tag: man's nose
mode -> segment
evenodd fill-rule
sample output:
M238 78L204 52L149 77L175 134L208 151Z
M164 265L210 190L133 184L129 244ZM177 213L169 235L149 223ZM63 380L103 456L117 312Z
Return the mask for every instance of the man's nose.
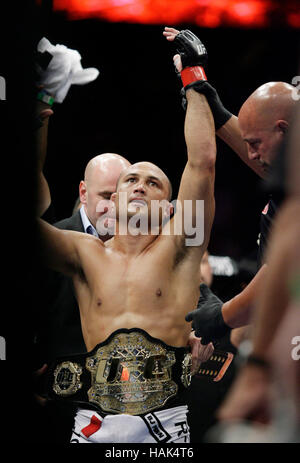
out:
M261 157L260 156L257 152L256 150L249 148L248 149L248 156L250 160L257 160Z
M134 192L145 193L145 187L143 183L140 183L136 185L134 191Z

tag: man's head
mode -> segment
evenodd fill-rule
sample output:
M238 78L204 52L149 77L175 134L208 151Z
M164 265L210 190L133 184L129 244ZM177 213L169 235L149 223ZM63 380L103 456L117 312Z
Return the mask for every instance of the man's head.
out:
M172 194L172 187L170 181L166 175L159 167L152 163L148 162L138 162L123 170L118 180L116 194L112 195L112 199L116 202L117 217L119 217L119 210L121 194L125 197L126 203L121 206L127 208L127 216L129 219L138 212L141 214L146 213L149 218L151 217L151 209L152 201L159 201L164 202L164 209L162 212L164 217L171 215L172 206L170 202Z
M79 188L80 200L84 207L87 215L90 221L93 225L95 227L100 216L104 214L103 207L101 212L97 212L97 206L100 200L110 200L111 195L116 191L116 185L122 171L130 166L130 162L120 155L113 153L104 153L92 158L88 163L85 170L84 180L80 182Z
M249 159L255 160L264 167L267 171L277 153L279 147L288 129L291 116L295 101L292 96L295 89L292 85L282 82L270 82L261 86L252 93L242 106L238 116L239 124L243 139L247 142Z

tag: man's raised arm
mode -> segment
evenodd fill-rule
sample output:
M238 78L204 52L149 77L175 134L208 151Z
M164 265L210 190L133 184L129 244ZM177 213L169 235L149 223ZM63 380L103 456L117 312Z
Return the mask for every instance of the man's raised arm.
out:
M206 51L197 37L190 33L182 34L172 28L165 28L164 36L170 41L174 40L178 53L174 57L174 63L179 73L186 92L187 108L185 122L185 136L188 158L185 169L183 173L179 190L178 199L182 207L185 223L187 208L192 208L188 212L192 228L197 222L197 200L204 200L204 214L201 218L204 222L204 246L207 246L214 215L215 206L214 201L214 183L216 152L215 129L213 117L205 96L194 91L193 86L195 82L205 79L205 74L202 66L206 60ZM198 242L193 245L199 246L203 244ZM186 228L185 224L185 234L188 235Z
M81 56L77 50L70 49L63 45L53 45L44 37L38 42L35 58L35 65L37 78L35 83L37 95L36 108L36 125L35 142L37 159L38 177L38 188L37 215L41 217L46 211L50 205L51 201L51 196L48 183L43 173L43 169L46 157L47 149L48 127L49 118L53 113L51 108L54 103L63 103L72 84L77 84L84 85L92 81L97 78L99 71L95 68L91 68L83 69L81 63Z
M187 91L187 98L188 104L185 122L185 137L187 148L188 159L181 181L178 198L184 207L184 200L204 200L204 242L206 247L208 243L215 210L214 193L215 162L216 156L216 148L213 118L207 102L204 96L196 93L192 88ZM195 214L197 210L193 203L192 213Z
M44 264L48 267L54 270L65 274L71 276L80 271L81 267L78 249L79 240L93 238L93 236L87 236L82 233L72 231L60 230L41 219L37 219L38 223L39 251Z

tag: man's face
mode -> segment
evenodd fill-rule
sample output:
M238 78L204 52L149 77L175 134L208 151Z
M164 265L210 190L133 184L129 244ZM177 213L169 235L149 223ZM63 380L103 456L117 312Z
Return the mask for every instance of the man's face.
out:
M258 110L253 109L250 104L245 103L241 109L238 118L239 125L242 137L247 145L249 159L256 162L261 165L267 173L271 164L275 158L283 138L284 132L281 125L285 121L277 121L270 116L270 114L260 114Z
M269 170L270 166L278 151L279 146L282 139L280 132L270 129L264 130L242 130L242 136L247 145L249 159L257 161L263 168L266 172Z
M107 227L110 235L110 228L113 231L115 221L109 218L109 213L111 210L111 217L115 217L112 209L113 204L110 200L111 196L116 190L116 186L122 167L113 170L109 175L106 173L104 174L95 170L88 180L89 181L82 181L80 185L80 197L81 201L84 205L88 218L95 228L97 228L97 222L101 221L101 217L105 214L104 221L105 221L104 226L106 229ZM107 205L107 209L103 206Z
M151 205L153 205L152 201L164 201L165 207L167 208L169 204L168 200L170 188L168 179L160 169L150 163L137 163L125 171L121 176L118 183L118 189L116 197L116 205L117 215L118 217L120 208L127 208L127 217L129 218L137 213L147 215L150 220L151 216Z

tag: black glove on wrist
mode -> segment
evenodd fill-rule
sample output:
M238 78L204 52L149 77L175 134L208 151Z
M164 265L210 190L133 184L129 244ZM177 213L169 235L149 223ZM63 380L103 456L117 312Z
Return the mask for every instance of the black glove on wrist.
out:
M200 286L200 296L197 307L194 311L190 312L186 315L185 320L188 322L192 321L192 327L195 331L195 336L202 338L201 343L206 344L214 340L221 338L232 329L224 322L221 309L222 309L223 303L203 282Z
M215 88L206 81L199 81L181 89L182 101L182 105L184 110L186 110L187 104L185 96L185 92L188 88L192 88L199 93L205 95L210 108L213 115L215 126L216 131L221 127L230 119L232 115L223 105Z

